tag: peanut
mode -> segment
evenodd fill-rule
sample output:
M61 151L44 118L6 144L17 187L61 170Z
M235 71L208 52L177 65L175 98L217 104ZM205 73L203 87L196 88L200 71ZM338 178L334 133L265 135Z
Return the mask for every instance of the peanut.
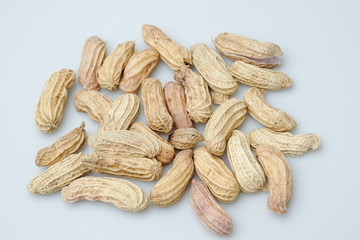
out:
M86 123L82 122L81 126L72 130L65 135L60 138L55 142L53 144L38 151L35 162L37 166L50 166L60 161L69 155L77 151L82 148L85 143L87 138L87 134L84 128Z
M200 132L199 132L194 128L179 128L181 129L176 129L173 133L169 135L169 141L173 147L174 146L177 149L188 149L192 148L202 141L203 141L203 138Z
M224 102L229 99L229 96L218 92L213 90L211 90L212 103L213 102L215 104L220 104Z
M40 131L48 133L55 131L62 118L63 110L64 105L68 95L68 91L70 87L74 84L76 76L75 72L73 70L65 69L60 70L60 71L53 73L47 81L45 85L37 105L36 110L35 122Z
M291 174L290 169L285 157L281 151L272 146L268 145L259 145L256 150L256 155L261 165L264 170L265 174L268 178L268 182L269 196L267 205L269 209L277 213L282 214L287 213L287 204L291 198L292 190L292 185Z
M244 101L247 107L248 112L252 117L265 126L275 131L288 131L296 127L296 123L294 119L279 109L275 108L271 106L265 101L264 96L265 90L259 89L254 87L249 89L245 92Z
M104 177L83 177L76 180L62 190L61 195L65 201L71 203L82 200L97 201L109 202L110 203L121 209L132 212L136 212L141 211L147 208L148 204L148 198L145 192L138 187L134 184L128 181L121 179L112 178Z
M84 90L99 90L100 86L97 80L97 71L101 66L106 56L105 43L101 39L96 36L92 36L85 41L83 49L82 54L81 60L78 72L78 77L81 84Z

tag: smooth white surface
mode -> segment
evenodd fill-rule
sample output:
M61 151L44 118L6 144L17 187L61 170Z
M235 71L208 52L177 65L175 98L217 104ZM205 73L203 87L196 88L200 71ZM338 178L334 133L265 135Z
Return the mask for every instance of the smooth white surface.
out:
M62 121L57 131L51 134L40 133L34 122L35 108L45 82L51 73L62 68L78 69L83 42L90 36L96 35L106 41L108 54L120 43L129 40L136 40L136 52L146 48L141 35L141 24L153 24L163 29L166 34L188 48L194 44L203 42L214 48L211 38L222 32L234 32L256 39L275 42L284 50L283 65L276 70L288 73L294 83L291 88L278 92L270 92L265 96L269 103L287 112L295 118L299 126L292 132L297 134L311 132L318 134L322 143L321 148L300 157L288 159L293 175L293 194L288 213L281 216L266 209L268 193L242 194L233 204L221 204L233 219L234 229L228 239L360 239L358 227L360 210L359 175L360 162L359 157L360 116L359 97L360 80L359 76L360 34L359 1L264 1L140 1L1 1L0 18L1 39L0 43L0 115L1 170L0 177L0 239L211 239L219 239L202 225L193 212L189 198L189 188L177 204L163 210L150 205L146 211L134 214L120 210L109 204L85 201L73 204L64 203L59 193L43 196L28 193L26 188L30 179L45 170L35 165L34 160L38 150L49 145L85 120L89 136L96 132L97 124L84 113L76 112L73 102L74 93L81 88L78 82L71 88ZM173 71L161 62L152 76L161 79L162 83L173 80ZM241 129L247 132L261 126L248 116ZM134 181L149 194L154 183ZM113 92L101 91L113 99L122 93L118 90ZM235 97L241 98L247 87L241 85ZM138 120L145 121L142 111ZM202 132L205 125L197 125ZM84 151L90 153L87 146Z

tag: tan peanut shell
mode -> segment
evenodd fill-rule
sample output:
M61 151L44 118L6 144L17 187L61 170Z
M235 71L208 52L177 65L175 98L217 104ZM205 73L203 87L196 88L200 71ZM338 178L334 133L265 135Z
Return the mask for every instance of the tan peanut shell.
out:
M275 131L288 131L296 127L297 125L294 119L283 111L279 109L273 107L269 105L266 101L264 97L265 90L259 89L254 87L249 89L245 92L244 101L247 107L248 112L252 117L265 126Z
M95 134L90 137L88 142L91 149L96 152L100 152L117 155L121 155L127 157L145 157L152 158L159 154L161 150L161 147L155 137L127 130L118 130L114 131L107 131Z
M86 40L83 47L81 60L78 72L78 77L81 84L84 90L99 90L100 86L97 80L97 73L103 62L106 56L105 42L103 42L100 38L96 36L92 36Z
M234 129L240 126L245 119L246 111L246 106L240 99L231 98L230 99L222 103L214 112L206 125L204 132L204 136L206 148L213 154L219 156L223 154L225 150L226 146L226 142L232 133Z
M239 61L235 61L230 67L230 71L233 76L238 81L243 84L264 89L271 90L279 90L290 87L292 84L291 80L286 74L268 69L263 68Z
M212 112L211 100L207 83L204 80L201 75L194 73L191 69L183 68L175 73L174 78L177 81L183 86L185 90L186 100L186 107L189 115L192 120L196 122L206 123L211 116Z
M317 150L320 146L320 139L314 134L306 134L294 135L288 132L276 132L266 128L261 128L252 131L248 133L249 138L252 149L256 149L260 145L271 145L275 147L281 151L285 156L299 156L305 153L310 150Z
M186 189L186 188L192 177L194 172L194 165L192 157L193 155L193 151L189 149L188 150L184 150L178 153L175 158L172 167L156 184L152 190L150 195L150 199L153 204L158 207L167 207L172 205L176 203L182 196Z
M72 130L65 135L60 138L55 142L53 144L38 151L35 162L37 166L50 166L60 161L69 155L81 149L86 142L87 138L87 134L85 130L85 124L86 123L82 122L81 126Z
M148 198L145 192L136 185L126 180L114 178L104 177L83 177L76 180L62 190L61 195L65 201L71 203L82 200L97 201L107 202L112 204L121 209L132 212L136 212L141 211L147 208L148 204Z
M203 137L199 131L198 131L194 128L179 128L181 129L176 129L174 132L169 135L169 141L173 147L174 146L177 149L183 150L184 149L188 149L192 148L202 141L203 141Z
M156 133L146 126L144 123L140 122L134 122L128 130L140 133L141 133L155 137L161 146L161 150L159 154L154 157L160 162L164 164L166 164L173 160L173 159L175 155L175 150L173 146L167 141L165 140Z
M143 80L147 78L155 68L158 62L159 54L155 49L151 48L149 49L143 50L136 53L130 58L123 72L123 76L120 82L119 86L121 91L125 93L136 93L141 84Z
M212 102L215 104L220 104L224 102L229 99L229 95L226 95L218 92L211 89L211 94Z
M173 124L173 120L167 109L164 99L161 82L158 79L148 78L143 81L141 88L141 99L143 104L145 116L148 124L150 128L156 131L167 133L171 131Z
M191 183L190 196L191 202L194 210L196 214L202 223L210 230L216 234L222 236L228 235L231 231L233 226L232 221L230 217L220 205L219 205L211 194L206 185L202 182L194 178Z
M112 130L124 130L128 129L138 116L140 107L140 103L137 95L133 94L125 94L120 96L115 99L113 104L108 113L107 121L99 126L98 132L102 132Z
M193 63L198 71L206 81L211 89L223 94L228 95L234 94L238 87L237 81L233 78L228 69L223 59L214 51L204 44L200 43L195 45L191 47L191 51L193 59Z
M74 99L76 110L80 112L84 112L88 113L88 114L92 120L99 122L102 124L108 119L108 113L113 104L113 101L111 100L103 94L97 91L93 90L79 90L75 95Z
M268 184L269 196L267 205L269 209L277 213L282 214L287 213L287 204L291 198L292 190L292 185L291 172L289 166L285 157L281 151L272 146L268 145L259 145L256 150L256 155L268 179Z
M76 76L75 71L68 69L63 69L59 71L54 73L53 73L47 81L45 85L39 100L36 108L35 121L38 128L41 132L49 133L55 131L62 118L63 110L64 105L68 95L68 91L70 87L74 84Z
M283 55L283 52L278 45L268 42L263 42L251 39L241 35L230 33L221 33L216 37L214 42L215 46L219 51L220 53L229 58L235 60L240 60L245 62L251 64L261 67L267 68L271 68L281 64L281 62L275 57Z
M101 88L104 88L111 91L117 88L119 84L121 75L124 69L130 58L134 52L135 46L135 41L128 41L118 45L116 49L106 58L103 64L100 68L97 73L97 80Z
M240 191L239 185L236 180L231 171L228 169L223 161L217 157L212 155L205 147L201 147L194 150L194 161L196 172L204 183L208 186L213 195L219 200L223 202L228 203L235 201Z
M144 181L151 181L157 179L160 175L162 171L162 167L160 162L153 158L137 157L126 157L119 155L114 155L103 153L94 153L82 159L82 163L90 169L91 171L102 174L109 174L117 176L126 177Z
M173 82L169 82L167 83L166 83L163 90L165 102L168 110L173 119L174 124L176 128L190 128L194 127L194 125L187 112L186 105L185 93L183 87L178 83Z
M175 71L187 66L191 65L192 61L191 54L189 50L175 42L162 32L158 27L151 25L142 25L142 33L144 40L149 47L156 49L159 53L161 58L169 67Z
M88 155L81 153L76 154L71 154L61 161L49 167L46 171L39 175L33 178L30 182L28 186L28 191L33 193L44 194L50 194L60 190L74 180L80 177L89 171L89 170L86 166L82 164L82 159Z
M253 193L259 191L264 190L265 176L264 172L259 163L255 158L251 151L249 141L247 136L245 133L235 129L228 141L227 146L227 155L236 179L239 184L242 191L248 193Z

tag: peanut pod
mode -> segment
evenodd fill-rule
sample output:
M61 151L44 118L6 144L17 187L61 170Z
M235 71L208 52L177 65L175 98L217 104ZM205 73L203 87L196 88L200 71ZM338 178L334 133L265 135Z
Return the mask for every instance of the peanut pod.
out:
M198 131L194 128L179 128L181 129L176 129L174 132L169 135L169 141L173 147L174 146L177 149L181 149L181 150L193 148L195 146L199 143L203 141L203 137L199 131Z

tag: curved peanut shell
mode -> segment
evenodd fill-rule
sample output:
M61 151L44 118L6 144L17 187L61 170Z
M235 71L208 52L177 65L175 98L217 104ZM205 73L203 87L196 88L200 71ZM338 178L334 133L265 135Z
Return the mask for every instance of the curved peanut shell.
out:
M150 199L153 204L158 207L167 207L172 205L176 203L182 196L186 189L186 188L192 177L194 172L194 164L192 159L193 153L191 149L181 151L177 154L174 160L172 168L158 181L152 190L150 195Z
M264 170L265 174L268 178L268 187L269 193L268 204L268 208L276 213L283 214L287 212L287 204L291 198L292 190L292 183L291 174L289 166L285 157L281 152L281 151L272 146L268 145L259 145L256 150L256 155L261 165Z
M36 108L35 121L38 128L41 132L49 133L55 131L62 118L63 110L64 105L68 95L68 91L70 87L74 84L76 76L75 71L68 69L63 69L59 71L54 73L53 73L47 81L45 85L39 100Z
M133 94L125 94L116 98L111 108L108 113L107 121L99 126L98 132L102 132L112 130L125 130L129 128L131 124L135 121L139 113L140 105L137 95Z
M175 42L166 35L158 28L152 25L142 25L142 33L144 40L149 47L154 48L159 52L161 58L171 69L175 71L188 66L192 64L191 54L189 50Z
M283 55L283 52L278 45L268 42L263 42L251 39L241 35L230 33L221 33L216 37L214 42L215 46L219 51L223 55L231 59L236 60L240 60L260 67L271 68L281 64L281 62L275 57Z
M136 93L141 84L143 80L147 78L155 68L158 62L159 54L155 49L151 48L149 49L143 50L136 53L130 58L123 72L123 76L120 82L119 86L121 91L125 93Z
M186 105L185 93L183 87L178 83L173 82L169 82L167 83L166 83L163 90L165 102L168 110L173 119L174 124L176 128L192 128L195 126L194 125L187 112Z
M265 176L264 172L259 163L255 158L252 153L250 148L250 144L246 134L236 129L232 134L228 141L227 146L227 155L236 179L240 186L241 190L247 193L253 193L259 191L264 190Z
M115 131L107 131L95 134L91 136L88 141L90 148L96 152L100 152L117 155L121 155L127 157L145 157L152 158L160 153L161 147L156 138L151 136L139 133L126 130L117 130Z
M76 180L62 190L61 195L65 201L71 203L82 200L97 201L101 201L110 203L114 205L118 208L132 212L136 212L141 211L147 208L148 204L148 198L145 192L136 185L128 181L122 179L103 177L83 177Z
M260 145L271 145L275 147L281 151L285 156L299 156L305 153L310 150L317 150L320 146L320 139L314 134L306 134L294 135L288 132L276 132L266 128L261 128L252 131L248 133L249 138L252 149L256 149Z
M80 112L84 112L88 113L88 114L92 120L100 122L100 124L103 124L108 118L108 113L113 105L113 101L111 100L103 94L97 91L93 90L79 90L75 95L74 99L76 110Z
M205 147L201 147L194 150L194 161L196 172L202 180L209 188L213 195L219 200L223 202L228 203L235 201L240 191L239 185L236 180L231 171L228 169L223 161L217 157L212 155Z
M229 95L225 95L216 91L215 91L211 89L211 94L212 102L215 104L220 104L224 102L229 99Z
M104 88L111 91L117 88L119 84L121 75L122 72L134 52L135 46L135 41L128 41L118 45L116 49L106 58L103 64L100 68L97 73L97 80L101 88Z
M97 71L101 66L106 56L105 42L103 42L100 38L96 36L92 36L86 40L83 47L81 60L78 72L78 78L84 90L97 90L101 87L97 81Z
M160 162L153 158L137 157L126 157L119 155L114 155L103 153L94 153L82 159L82 163L90 169L91 171L102 174L109 174L117 176L127 177L139 180L146 181L151 181L157 179L160 175L162 171L162 167Z
M141 88L141 98L143 105L146 119L150 128L156 131L167 133L171 131L173 124L173 120L166 107L163 94L161 82L158 79L148 78L143 81Z
M165 140L156 133L146 126L144 123L140 122L134 122L128 130L140 133L141 133L155 137L158 141L161 146L161 150L159 154L154 157L160 162L164 164L166 164L170 162L174 158L175 154L175 150L173 146L167 141Z
M85 130L85 124L86 123L82 122L81 126L72 130L65 135L60 138L55 142L53 144L38 151L35 162L37 166L50 166L60 161L69 155L81 149L86 142L87 138L87 134Z
M89 171L89 170L86 166L82 164L82 159L88 155L81 153L76 154L71 154L61 161L49 167L46 171L39 175L33 178L30 182L28 186L28 191L33 193L44 194L50 194L60 190L74 180L80 177Z
M181 129L176 129L173 133L169 135L169 141L173 147L174 146L177 149L188 149L192 148L202 141L203 141L203 137L199 131L198 131L194 128L179 128Z
M238 87L237 81L233 78L228 69L223 59L214 51L205 45L201 43L202 44L197 44L191 47L191 50L193 58L193 62L195 66L198 71L206 81L211 89L223 94L228 95L234 94Z
M186 99L186 107L190 117L193 121L197 122L206 123L211 116L212 112L211 100L207 83L204 80L201 75L195 73L190 69L186 68L182 68L182 69L176 72L173 78L180 83L184 87L185 91Z
M220 156L224 153L226 146L226 141L230 136L235 128L239 127L245 118L246 112L246 107L244 103L238 99L232 98L220 104L220 105L214 112L206 125L204 132L204 136L206 148L213 154Z
M241 83L247 85L264 89L273 90L279 90L290 87L292 84L291 80L286 74L268 69L260 68L260 67L245 63L241 61L235 61L230 67L230 71L233 76Z
M220 205L219 205L211 194L206 185L202 182L194 178L191 183L190 195L190 199L194 210L196 214L202 223L210 230L216 234L222 236L228 235L231 231L233 226L232 221L230 217Z
M268 104L264 98L264 94L267 91L263 90L254 87L249 89L245 92L244 101L247 107L248 112L252 117L265 126L275 131L288 131L296 127L296 123L294 119L281 110L273 107Z

